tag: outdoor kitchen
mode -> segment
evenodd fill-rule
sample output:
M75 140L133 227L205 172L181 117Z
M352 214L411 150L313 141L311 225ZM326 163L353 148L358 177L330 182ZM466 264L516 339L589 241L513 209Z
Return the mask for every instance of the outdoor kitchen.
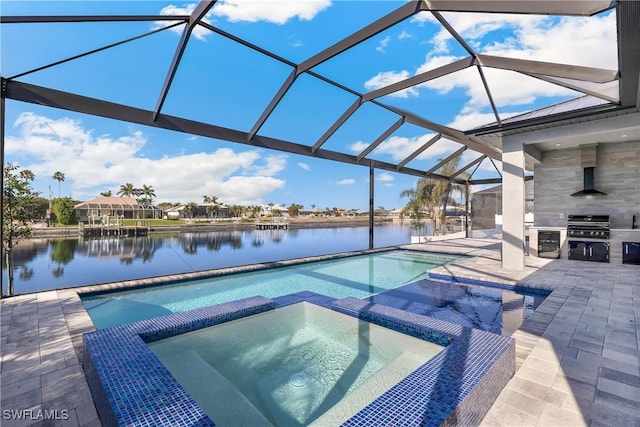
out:
M575 147L545 151L541 162L535 165L535 184L534 224L530 229L530 255L545 258L558 258L570 260L640 265L640 163L640 141L630 141L579 145Z

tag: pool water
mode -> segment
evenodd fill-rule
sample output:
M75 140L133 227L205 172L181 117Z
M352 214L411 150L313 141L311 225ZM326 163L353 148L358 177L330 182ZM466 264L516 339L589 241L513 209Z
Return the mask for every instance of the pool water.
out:
M517 291L494 287L461 283L444 280L429 279L405 285L367 298L371 302L401 309L410 312L420 314L472 328L509 336L522 325L525 320L529 318L548 295L548 291L526 288L518 288Z
M314 422L318 425L339 425L417 368L441 351L444 347L406 335L315 305L303 302L257 315L151 343L149 347L217 425L282 425L293 426L308 425Z
M160 316L259 295L270 298L303 291L311 291L335 298L355 297L362 298L426 278L429 269L452 262L460 257L399 250L395 250L276 268L249 273L236 274L220 277L89 296L81 298L96 327L100 329Z

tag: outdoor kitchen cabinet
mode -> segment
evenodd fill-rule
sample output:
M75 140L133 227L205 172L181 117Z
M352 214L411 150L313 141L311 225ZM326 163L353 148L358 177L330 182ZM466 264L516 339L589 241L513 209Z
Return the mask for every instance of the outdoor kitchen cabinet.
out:
M640 242L622 242L622 254L623 264L629 264L640 265Z
M589 241L569 241L569 251L568 258L571 260L577 260L597 262L609 262L609 242Z

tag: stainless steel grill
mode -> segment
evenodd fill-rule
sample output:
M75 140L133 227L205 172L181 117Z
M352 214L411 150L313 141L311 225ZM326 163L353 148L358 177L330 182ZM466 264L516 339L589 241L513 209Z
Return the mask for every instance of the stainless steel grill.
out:
M567 222L567 236L573 238L598 239L608 240L610 236L610 224L608 215L569 215Z

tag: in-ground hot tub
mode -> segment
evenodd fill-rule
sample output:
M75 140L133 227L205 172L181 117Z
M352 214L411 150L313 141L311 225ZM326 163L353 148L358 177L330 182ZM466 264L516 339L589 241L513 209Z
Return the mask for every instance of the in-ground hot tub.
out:
M515 347L512 339L353 298L338 300L307 292L273 299L256 297L84 334L85 370L102 421L105 425L212 425L222 423L237 424L243 417L261 423L281 423L284 418L303 424L315 421L319 424L402 425L478 424L515 370ZM291 338L294 350L282 353L276 348L267 349L274 337L248 336L256 324L245 323L246 319L266 319L264 316L250 317L260 313L272 314L279 318L279 313L305 317L312 312L310 323L321 324L319 318L325 316L328 324L319 327L311 337L302 335ZM331 375L327 371L322 379L313 376L314 371L326 370L326 362L338 348L331 342L329 351L308 353L336 319L353 318L346 322L348 329L358 329L350 340L358 351L341 348L337 350L343 360L341 371ZM210 339L222 348L221 354L236 346L240 349L254 347L243 362L227 361L226 368L215 362L206 345L181 348L188 341L201 342ZM232 390L238 398L234 409L229 402L221 413L211 406L217 406L208 394L218 387L226 392ZM241 391L243 386L234 383L233 377L249 377L258 384L253 391ZM273 358L296 357L303 360L289 371ZM249 398L268 401L266 412L273 411L274 394L284 398L274 413L264 414L264 404L256 404ZM220 324L220 332L214 337L188 333ZM415 350L392 349L412 336L424 342L415 342ZM387 348L374 349L365 344L391 339ZM277 321L276 329L293 330L289 324L297 320ZM264 373L255 374L249 371L264 363ZM304 359L319 359L319 367ZM270 357L258 357L257 352L271 353ZM400 338L389 330L402 332ZM245 341L255 341L248 347L245 347ZM176 370L182 364L190 369ZM305 389L316 396L305 396ZM240 325L240 330L233 330L233 325ZM314 382L326 382L322 387Z
M315 421L318 425L339 425L442 350L442 346L388 329L308 302L301 302L289 306L151 343L150 347L160 360L217 425L307 425Z

